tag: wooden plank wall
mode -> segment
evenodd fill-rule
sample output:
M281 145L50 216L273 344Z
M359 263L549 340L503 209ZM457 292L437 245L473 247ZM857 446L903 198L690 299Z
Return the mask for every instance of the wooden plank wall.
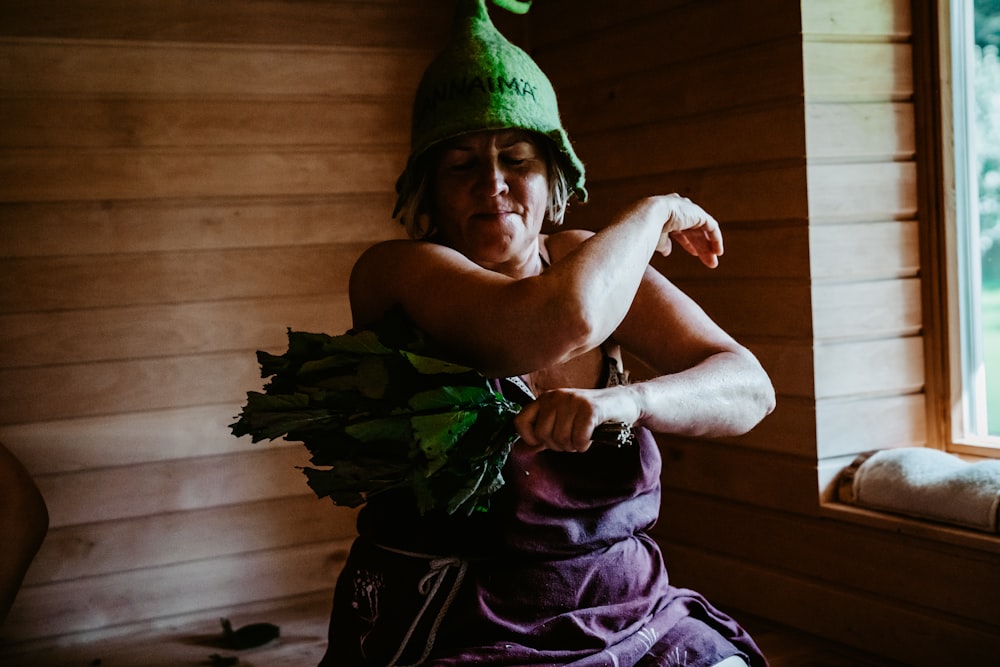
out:
M298 445L254 445L227 432L247 390L261 386L253 351L283 349L286 327L339 333L349 326L345 279L354 258L369 242L401 233L390 217L394 182L407 154L409 108L416 80L449 25L450 9L441 2L176 0L6 0L0 8L0 437L36 477L50 508L51 530L2 633L9 645L80 633L119 632L240 605L329 590L353 529L353 513L314 499L294 466L306 462Z
M722 221L728 251L714 273L680 255L657 265L759 356L774 380L779 408L748 436L719 442L661 438L665 458L663 515L656 529L675 583L703 591L724 608L745 610L912 665L967 664L993 657L1000 648L1000 542L985 540L947 542L925 535L917 522L869 525L832 519L822 506L830 479L860 450L926 444L919 255L909 1L905 0L698 0L647 0L607 6L563 0L538 5L533 37L537 58L556 83L566 124L588 168L592 201L571 211L570 224L597 229L614 210L640 195L678 191L704 205Z
M909 2L803 2L803 54L806 109L816 379L817 437L821 481L826 497L831 493L829 479L860 452L891 446L919 446L926 443L920 266L917 210L912 28Z
M253 350L281 348L285 326L339 331L349 325L343 284L360 248L398 232L388 219L394 178L404 159L408 108L415 81L449 24L450 7L435 0L223 1L7 0L0 9L0 436L27 464L50 501L54 525L2 634L21 645L140 628L303 594L326 595L353 530L353 514L313 501L293 467L303 461L297 446L253 446L230 437L226 428L256 377ZM762 359L780 393L778 410L747 437L712 442L665 438L664 512L657 530L676 584L699 588L726 609L745 610L915 665L969 663L1000 651L999 554L970 539L949 543L923 536L918 525L892 530L832 519L819 503L830 474L859 450L925 442L915 198L908 0L634 0L628 3L545 0L527 16L533 51L558 88L566 124L588 166L592 202L571 208L570 225L595 228L633 197L676 190L703 204L723 222L728 252L716 272L680 255L656 263Z

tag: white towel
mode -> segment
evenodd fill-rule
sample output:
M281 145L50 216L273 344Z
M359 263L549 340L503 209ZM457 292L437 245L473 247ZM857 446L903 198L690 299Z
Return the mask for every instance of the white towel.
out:
M942 451L926 448L897 448L860 455L841 476L839 499L864 507L954 524L983 531L996 532L1000 529L1000 459L970 463Z

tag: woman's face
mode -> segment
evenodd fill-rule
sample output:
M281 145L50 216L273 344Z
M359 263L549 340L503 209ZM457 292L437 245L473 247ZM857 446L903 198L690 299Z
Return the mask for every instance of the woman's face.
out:
M454 248L482 266L498 270L522 265L538 254L538 238L548 207L548 168L544 153L529 133L520 130L478 132L462 136L445 143L434 171L433 214L442 242Z

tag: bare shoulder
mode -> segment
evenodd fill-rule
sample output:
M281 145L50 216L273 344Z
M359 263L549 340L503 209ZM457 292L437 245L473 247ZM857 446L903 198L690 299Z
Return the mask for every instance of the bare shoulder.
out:
M401 239L378 242L364 251L355 263L350 276L349 291L352 312L355 326L365 326L380 319L386 311L396 305L402 305L411 316L420 321L420 314L428 312L434 307L447 307L448 303L441 291L441 285L452 285L452 292L456 292L461 278L485 273L463 255L451 248L433 242Z
M395 275L403 272L410 271L419 266L431 266L439 262L456 261L458 253L444 246L432 242L403 239L394 239L377 243L364 251L356 261L352 271L352 283L371 274L382 277L382 282L389 280Z
M564 229L546 236L544 242L549 255L550 261L557 261L562 257L568 254L581 243L593 236L595 233L588 230L576 229Z
M420 258L434 251L431 244L402 239L396 239L381 242L369 247L358 257L351 271L349 282L349 294L353 317L355 326L364 326L376 321L399 300L398 287L411 266L420 266Z

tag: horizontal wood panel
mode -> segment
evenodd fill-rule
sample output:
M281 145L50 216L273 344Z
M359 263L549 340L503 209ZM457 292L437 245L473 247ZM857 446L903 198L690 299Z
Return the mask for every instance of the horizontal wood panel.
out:
M915 117L912 103L896 103L874 102L870 103L811 103L806 105L806 141L810 161L859 159L864 160L900 160L913 158L916 152Z
M884 280L853 283L815 284L813 288L813 321L815 338L823 341L855 337L873 338L887 336L916 335L922 326L921 286L918 277L899 280Z
M809 208L812 222L880 220L907 220L916 218L917 208L917 191L916 166L914 162L881 162L831 165L809 165L808 170Z
M229 429L244 404L246 392L263 383L255 374L255 361L249 353L236 358L248 366L246 385L239 385L239 378L234 378L222 388L233 396L227 401L196 404L180 408L80 417L67 417L52 421L0 425L0 438L22 461L33 474L57 473L109 466L120 466L247 451L278 446L300 447L295 443L259 443L251 447L246 438L234 439ZM735 439L740 445L763 450L815 456L816 409L809 399L813 394L810 384L812 375L801 375L812 364L810 350L788 346L785 355L769 353L782 347L776 344L766 349L754 346L780 395L777 410L749 434ZM132 389L141 396L154 395L147 402L174 400L179 403L187 396L182 387L177 390L140 386ZM91 405L78 406L70 391L56 396L67 404L63 411L85 412ZM208 368L223 373L226 367L220 365Z
M809 225L800 222L766 223L748 223L719 220L726 248L718 267L707 274L704 265L679 249L667 259L654 258L654 265L671 278L703 278L707 275L719 279L754 277L799 280L832 281L855 281L913 277L920 273L918 225L916 221L899 221ZM781 262L761 261L780 249L782 257Z
M575 41L536 49L535 55L540 67L551 76L558 89L589 85L594 81L616 78L624 74L640 70L659 70L667 66L674 67L718 53L799 34L800 24L798 13L789 11L787 3L774 1L749 3L738 0L720 0L715 2L687 3L655 16L638 16L633 20L616 24L613 30L597 28L593 31L575 35ZM705 39L704 26L712 26L712 39ZM668 48L664 48L665 35L669 35ZM585 40L586 48L580 48L581 40ZM745 30L746 25L752 25L754 30Z
M739 278L769 278L793 281L808 281L810 274L809 240L810 232L806 225L797 222L769 224L765 222L749 223L719 221L723 236L725 252L716 268L708 271L701 262L678 247L666 258L655 255L651 263L668 277L678 280L710 277L717 280L727 280ZM782 251L782 262L761 261L774 252L777 247Z
M758 338L774 337L784 339L796 339L810 336L812 329L810 287L806 284L796 284L788 282L744 279L736 286L734 281L676 281L678 286L698 303L724 329L739 339L749 335Z
M392 96L404 102L412 99L419 78L434 53L429 49L327 47L233 46L160 42L150 43L104 40L61 40L0 38L0 94L125 94L143 96L181 95L186 96L324 96Z
M421 46L443 40L452 15L449 3L438 0L409 0L405 3L365 2L300 2L227 0L208 2L193 0L140 0L124 3L107 0L78 0L68 4L59 0L6 0L0 8L0 33L6 36L266 44L381 46Z
M211 403L231 403L244 400L246 391L262 387L257 359L247 351L240 353L223 353L74 365L31 367L0 370L0 424L20 424L38 421L195 406Z
M17 313L133 306L250 298L345 293L352 264L368 244L338 244L327 246L257 248L195 252L141 253L6 260L0 270L0 313Z
M720 443L744 449L754 449L764 452L788 455L802 460L815 458L816 446L816 418L814 401L810 398L783 393L785 384L781 383L783 377L774 372L772 378L779 393L775 410L769 415L748 434L734 438L719 439ZM786 368L784 372L786 378L789 372Z
M179 356L228 351L262 349L281 351L285 346L287 329L341 334L352 326L346 294L334 295L270 298L63 311L0 316L0 368L40 366L141 358L148 356Z
M908 37L912 31L910 4L907 0L816 0L809 2L801 3L802 32L805 40L810 41L818 38L863 39L881 38L899 40Z
M659 436L658 440L663 454L663 487L673 491L694 493L799 514L814 515L818 510L816 482L816 465L814 457L799 457L748 449L716 442ZM669 513L676 510L668 505L663 505L662 513Z
M405 237L402 226L390 218L395 200L395 194L387 191L369 194L349 194L326 197L267 197L108 201L92 202L42 202L0 204L0 257L29 257L217 249L222 248L309 245L371 241Z
M974 623L929 611L925 608L901 605L893 600L863 592L853 587L833 587L825 583L748 563L742 558L719 557L712 552L672 545L665 541L663 545L668 566L673 573L674 584L693 587L719 606L745 610L750 613L776 619L817 636L833 638L862 650L886 656L914 667L935 667L945 664L976 664L992 658L1000 649L1000 635L995 626ZM810 533L803 526L798 534L803 543L809 543ZM867 554L851 553L844 556L848 560L863 560Z
M756 340L747 345L756 356L771 378L776 390L782 397L793 396L804 398L814 397L813 370L813 347L809 340Z
M919 243L919 230L917 221L901 221L879 222L868 221L861 223L821 225L809 225L810 266L812 277L816 280L855 280L917 276L920 270Z
M0 426L0 441L17 456L33 475L61 473L108 467L132 466L147 463L261 450L279 447L301 447L301 443L292 443L281 440L251 444L248 437L235 438L228 425L235 421L245 401L244 393L237 398L225 403L203 404L180 408L73 418Z
M799 38L789 38L733 52L726 52L684 63L683 67L663 67L652 77L648 71L629 72L613 78L559 90L559 101L565 126L574 139L624 126L651 123L661 123L669 119L711 113L726 109L772 105L776 101L797 100L801 108L802 75L800 66L793 66L802 52Z
M805 146L802 139L805 132L801 104L794 103L758 109L745 109L729 113L694 117L665 124L640 125L578 138L577 142L583 154L601 157L589 163L588 176L595 180L632 178L674 170L691 170L787 160L805 159ZM647 158L639 161L631 153L619 150L622 145L642 145ZM772 130L777 126L786 131L778 133Z
M657 14L672 13L679 6L687 4L688 0L634 0L627 3L611 4L599 2L588 2L585 11L566 11L566 4L558 2L537 3L531 8L529 16L537 26L545 26L544 30L536 29L532 37L531 44L535 49L543 51L557 44L563 44L568 41L579 46L581 39L586 42L587 32L612 32L622 25L641 21L651 21L662 20ZM580 3L572 3L575 10Z
M912 47L908 44L884 43L814 42L804 41L803 46L803 62L806 102L827 101L858 101L867 102L908 100L913 92Z
M305 447L262 447L246 442L245 451L240 453L151 463L125 467L96 469L71 473L39 475L36 480L49 508L51 529L56 528L216 507L301 495L309 492L305 475L296 467L308 465L309 454ZM140 440L135 446L145 446Z
M819 459L853 455L866 451L904 446L915 447L927 445L926 425L927 421L925 398L922 393L905 395L870 398L825 399L816 402L817 454Z
M328 499L319 499L311 494L200 510L168 513L138 518L66 527L50 530L26 577L25 585L31 586L181 563L324 541L349 539L355 536L356 510L332 506Z
M996 569L997 559L983 554L977 557L964 550L942 548L915 540L898 539L888 543L879 532L824 522L805 522L802 518L776 512L767 512L709 498L666 493L665 504L684 507L686 511L668 512L657 528L672 545L682 545L693 550L709 549L720 557L737 558L748 563L766 563L768 567L836 589L884 590L886 596L904 605L932 610L950 616L1000 625L1000 608L996 605L995 591L1000 589L1000 570ZM914 587L913 581L924 582Z
M920 391L924 384L924 359L923 340L918 337L884 339L856 342L817 344L815 356L816 398L858 397L885 394L907 394Z
M803 221L808 220L808 203L804 164L800 165L757 165L715 170L697 170L686 172L670 172L659 175L628 179L587 182L591 199L585 204L570 205L567 224L599 230L627 205L642 197L659 194L679 193L690 198L702 206L723 224L729 221L747 222L792 220Z
M54 149L21 149L0 152L0 202L168 198L172 197L282 195L327 195L363 192L385 192L391 189L405 162L406 151L401 147L358 151L298 149L97 149L68 152Z
M10 148L55 147L129 147L346 145L350 148L366 144L405 146L409 139L410 106L402 100L394 101L344 98L278 99L264 97L253 99L228 99L208 96L203 98L70 97L9 97L0 99L0 145Z
M17 602L4 626L5 637L18 641L72 634L116 626L141 625L152 619L214 609L219 610L219 616L228 616L234 606L267 599L278 599L314 592L331 591L349 548L349 541L330 542L166 566L22 589Z

